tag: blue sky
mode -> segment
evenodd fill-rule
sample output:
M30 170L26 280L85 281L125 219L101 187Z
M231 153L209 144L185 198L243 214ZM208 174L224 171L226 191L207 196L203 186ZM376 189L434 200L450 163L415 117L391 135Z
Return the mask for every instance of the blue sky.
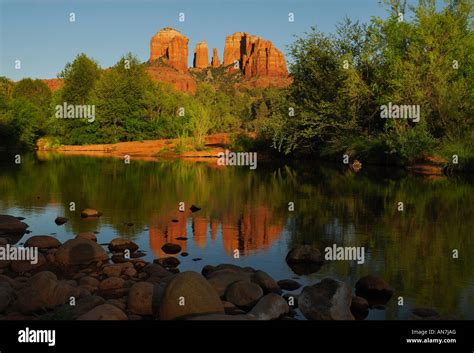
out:
M149 58L149 39L160 29L167 26L174 27L189 38L189 65L192 65L192 55L195 44L205 39L208 44L210 57L213 46L217 48L222 62L225 36L237 31L244 31L270 40L286 54L287 47L293 40L295 35L301 35L315 25L322 31L332 32L336 24L346 16L355 20L368 21L371 16L386 16L386 8L380 5L378 0L219 0L185 0L181 1L161 0L79 0L0 0L0 75L16 80L27 77L38 78L54 78L78 53L83 52L97 60L102 67L112 66L124 53L131 52L144 62ZM288 21L288 12L293 12L296 19L292 23ZM75 12L76 22L69 22L69 12ZM185 15L185 21L180 23L177 15L182 11ZM21 69L16 71L14 64L17 59L21 60Z

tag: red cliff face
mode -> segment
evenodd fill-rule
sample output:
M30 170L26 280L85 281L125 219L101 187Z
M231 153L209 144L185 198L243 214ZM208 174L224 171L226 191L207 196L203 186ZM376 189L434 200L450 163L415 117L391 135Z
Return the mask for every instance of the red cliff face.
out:
M187 71L188 67L187 63L188 61L188 43L189 39L174 29L166 27L155 34L152 38L150 44L150 62L162 57L167 64L181 71Z
M206 42L203 39L203 41L197 44L194 51L194 56L193 67L199 69L207 68L209 66L208 49Z
M211 63L212 67L216 68L220 66L220 60L218 54L217 48L213 48L213 52L212 61Z
M239 62L239 67L244 73L246 77L264 76L267 77L287 77L288 74L284 57L282 53L274 46L272 42L243 32L236 32L226 38L224 52L224 67L233 64L237 61Z

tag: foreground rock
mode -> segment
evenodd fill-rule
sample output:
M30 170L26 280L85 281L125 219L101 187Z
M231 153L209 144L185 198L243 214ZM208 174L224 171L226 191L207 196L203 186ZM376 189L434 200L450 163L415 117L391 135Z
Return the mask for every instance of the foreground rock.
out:
M195 272L187 271L175 276L170 282L166 288L162 300L159 313L160 319L165 320L171 320L180 318L191 315L204 314L210 314L215 313L224 314L224 307L219 297L212 287L203 276Z
M103 214L102 213L94 209L89 208L85 208L81 213L81 217L83 218L92 217L99 217Z
M254 283L247 281L239 281L231 284L227 289L225 293L225 297L227 301L241 308L250 308L254 306L257 302L264 294L262 288L258 285Z
M351 307L350 308L351 312L356 320L361 320L365 319L368 315L369 311L369 304L366 299L358 296L354 296L352 299Z
M61 242L57 239L51 236L45 235L40 235L36 236L33 236L28 239L23 246L28 247L36 247L40 249L46 249L57 248L61 246Z
M352 300L351 290L347 284L330 278L325 278L320 282L312 286L304 287L301 293L298 297L298 305L300 310L307 319L312 320L353 320L354 318L350 312L350 308Z
M108 246L109 250L115 252L122 252L126 250L130 250L130 252L134 252L135 251L139 248L137 244L132 241L128 239L120 238L116 238L112 240Z
M68 219L69 218L63 217L58 217L55 219L55 223L58 225L62 225L66 223L67 223Z
M13 302L15 295L14 291L10 284L7 282L0 282L0 314L4 312L7 307Z
M296 274L301 275L313 273L318 271L322 265L324 261L324 259L319 249L314 246L310 245L298 245L290 250L286 257L286 262L290 267Z
M102 261L108 259L108 255L102 247L95 242L91 240L83 238L76 238L67 241L59 248L55 255L55 259L59 264L68 265L86 265L98 261Z
M163 245L161 249L167 254L176 254L180 252L181 251L181 247L179 244L171 243L167 243Z
M159 264L166 268L173 268L179 266L180 262L176 257L164 257L166 258L155 259L154 262Z
M10 262L10 267L13 272L18 273L24 273L29 272L36 269L39 270L46 263L46 259L44 255L42 253L38 253L38 255L37 262L33 264L30 260L15 260Z
M265 292L266 293L281 293L281 288L273 278L265 272L260 270L259 270L252 274L251 279L254 283L258 284Z
M435 318L439 317L439 313L436 310L428 308L414 308L412 311L413 314L418 317L423 318Z
M153 315L153 299L154 285L150 283L146 282L138 282L133 285L130 290L128 298L128 307L133 313L141 315Z
M390 286L390 285L381 278L376 276L368 275L363 277L356 283L355 287L356 291L356 295L364 298L368 301L370 305L382 304L386 304L393 294L394 290Z
M284 279L286 280L281 280L277 282L279 286L283 289L288 291L292 291L300 288L301 286L302 285L298 282L294 280L290 279Z
M251 315L257 320L272 320L277 319L282 316L288 313L290 309L285 299L278 295L274 293L270 293L263 297L259 301L248 314Z
M22 222L15 217L8 215L0 215L0 236L5 236L5 237L10 235L13 236L23 235L28 227L28 225Z
M16 305L21 312L25 314L33 313L39 310L50 309L65 303L75 294L75 288L64 281L58 281L56 275L53 273L48 271L44 271L38 273L29 279L26 284L18 293Z
M227 288L233 283L239 281L246 281L250 282L251 273L244 273L241 269L237 270L237 271L230 268L224 268L224 269L211 272L207 277L209 282L214 289L218 294L219 296L223 298L225 294Z
M92 241L97 242L97 238L95 233L91 232L83 232L76 235L76 238L82 238L87 239Z
M127 320L128 318L126 314L120 309L113 305L109 304L104 304L97 306L93 309L85 314L80 316L77 320Z

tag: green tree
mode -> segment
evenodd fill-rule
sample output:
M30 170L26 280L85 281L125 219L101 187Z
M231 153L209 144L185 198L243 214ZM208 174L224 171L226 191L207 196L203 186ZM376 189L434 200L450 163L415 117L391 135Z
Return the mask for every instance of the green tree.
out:
M62 99L69 104L87 104L89 100L91 92L94 87L96 82L100 76L100 68L97 62L82 53L77 55L72 63L67 63L64 69L59 73L58 77L64 79L64 85L62 89Z

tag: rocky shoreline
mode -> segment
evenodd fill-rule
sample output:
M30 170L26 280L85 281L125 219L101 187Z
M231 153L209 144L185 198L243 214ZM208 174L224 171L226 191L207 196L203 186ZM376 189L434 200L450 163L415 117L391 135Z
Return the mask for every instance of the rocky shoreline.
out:
M352 288L344 282L329 278L302 289L300 294L293 293L302 287L295 279L282 279L277 281L263 271L249 267L242 267L232 264L204 265L200 273L192 271L179 272L179 258L171 255L148 262L141 259L143 253L133 241L119 237L106 244L98 244L95 233L80 233L74 238L62 243L56 238L46 235L32 236L26 240L25 247L39 248L38 261L34 264L24 260L0 261L0 320L176 320L295 320L299 317L311 320L362 320L366 318L370 307L385 305L395 292L383 279L371 275L360 278L355 287L355 296ZM295 273L300 274L317 272L324 261L319 249L309 245L302 245L291 249L285 260ZM28 226L13 216L0 215L0 247L7 245L15 235L25 231ZM167 243L162 248L165 253L176 255L182 251L178 244ZM438 315L434 310L418 309L419 317L433 317ZM94 210L83 210L82 217L97 217L101 214ZM58 217L55 221L63 224L67 219Z

